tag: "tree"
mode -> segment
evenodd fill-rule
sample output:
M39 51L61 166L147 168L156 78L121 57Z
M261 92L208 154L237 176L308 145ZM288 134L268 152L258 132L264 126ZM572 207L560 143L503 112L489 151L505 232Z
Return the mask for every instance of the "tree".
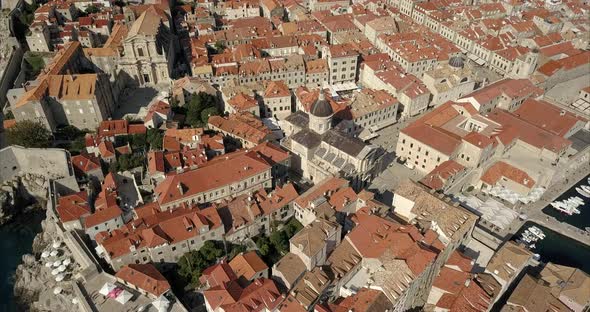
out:
M294 218L292 218L292 219L288 221L284 228L284 230L286 234L289 239L292 237L303 228L303 225L298 221Z
M201 119L202 123L206 125L208 122L209 117L214 116L218 116L220 115L219 110L217 107L213 106L211 107L205 108L201 113Z
M15 123L17 124L6 131L8 143L12 145L18 145L30 148L48 148L51 144L52 138L52 134L41 122L26 120Z
M147 142L152 150L161 150L162 148L164 135L163 134L160 130L151 128L147 130Z
M89 5L85 10L86 13L89 14L94 14L100 12L100 9L97 7L93 5Z
M275 249L280 253L283 254L287 252L289 247L289 239L284 231L275 231L277 232L273 232L270 236L270 241Z
M84 137L80 137L78 138L77 138L71 142L68 151L69 149L70 153L74 155L79 154L85 149L86 145Z
M197 94L192 96L191 100L188 104L186 116L186 122L193 127L200 127L204 126L209 116L215 114L220 114L216 108L216 98L209 94L202 92ZM204 110L206 113L202 114Z
M133 151L141 150L141 151L145 150L146 147L148 143L147 142L147 136L146 134L136 133L138 134L133 134L128 136L128 141Z
M134 168L143 166L143 156L139 155L127 154L123 154L118 157L117 160L110 164L109 171L115 173L113 172L125 171Z
M226 47L224 43L220 41L217 41L214 46L217 52L220 53L224 50L225 50Z
M10 120L15 119L13 112L11 110L7 110L4 115L4 120Z
M271 247L269 239L265 236L261 236L256 242L256 244L261 255L265 257L270 255L272 247Z

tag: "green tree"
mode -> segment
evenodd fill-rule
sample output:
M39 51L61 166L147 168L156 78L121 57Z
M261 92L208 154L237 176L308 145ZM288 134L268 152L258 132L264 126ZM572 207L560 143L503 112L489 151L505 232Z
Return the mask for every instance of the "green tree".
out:
M71 142L68 150L69 150L72 155L76 155L79 154L85 149L86 145L84 137L80 137L78 138L77 138Z
M284 230L288 238L290 238L292 237L303 228L303 225L298 221L294 218L291 218L287 223L284 228Z
M52 134L41 122L26 120L15 123L17 124L6 131L7 141L12 145L18 145L31 148L45 148L51 146Z
M4 114L4 120L10 120L15 119L13 112L11 110L7 110Z
M214 46L216 51L219 53L223 52L223 49L224 51L226 47L224 43L220 41L217 41Z
M162 150L163 140L164 135L159 129L155 129L151 128L147 130L147 142L152 150Z
M138 134L129 135L128 137L128 141L133 151L143 151L146 147L148 143L147 142L147 136L146 134L136 133Z
M126 154L118 156L117 160L110 164L109 171L114 172L125 171L134 168L138 167L143 166L143 161L144 159L142 155Z
M219 116L220 114L219 110L217 107L213 106L211 107L205 108L201 113L201 119L202 123L206 125L208 122L209 117L214 116Z
M256 242L256 244L260 253L263 257L269 256L272 251L272 246L271 246L269 238L265 236L261 236Z
M213 110L216 106L216 98L209 94L202 92L192 96L190 101L187 106L186 119L186 123L194 127L201 127L207 123L202 121L205 119L208 119L209 115L216 113L219 114L217 109ZM205 115L202 111L206 111Z
M270 236L270 241L273 246L279 253L283 254L287 252L289 247L289 239L284 231L274 231Z
M97 7L93 5L89 5L85 10L86 13L89 14L94 14L100 12L100 9Z

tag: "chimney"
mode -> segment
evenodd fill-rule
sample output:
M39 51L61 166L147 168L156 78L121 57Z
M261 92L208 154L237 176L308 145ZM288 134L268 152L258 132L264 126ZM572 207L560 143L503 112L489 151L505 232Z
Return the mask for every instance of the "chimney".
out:
M180 182L178 182L177 187L181 195L184 195L184 185Z

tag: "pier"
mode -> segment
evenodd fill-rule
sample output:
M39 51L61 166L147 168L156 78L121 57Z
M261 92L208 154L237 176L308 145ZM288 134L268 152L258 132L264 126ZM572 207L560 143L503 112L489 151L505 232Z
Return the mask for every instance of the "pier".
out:
M522 205L520 209L520 213L525 214L529 217L525 220L515 219L508 229L509 234L514 235L522 226L525 222L530 221L536 223L563 235L578 241L590 247L590 232L578 228L565 222L560 221L542 212L544 208L559 197L565 192L571 188L590 173L590 164L586 164L579 167L568 176L568 172L564 172L564 178L558 183L553 183L546 191L538 201L527 205ZM586 203L586 207L580 209L590 209L590 205ZM567 175L567 182L564 180Z

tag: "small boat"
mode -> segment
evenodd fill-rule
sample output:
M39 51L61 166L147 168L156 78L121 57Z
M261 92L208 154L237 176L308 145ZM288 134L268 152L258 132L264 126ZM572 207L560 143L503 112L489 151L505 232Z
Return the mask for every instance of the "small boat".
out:
M551 205L554 208L559 211L568 215L572 215L573 213L569 207L565 203L561 202L552 202Z
M545 237L545 235L541 229L535 226L531 226L528 230L530 230L530 233L535 236L539 238L540 239L544 239Z
M536 247L536 245L534 244L532 244L528 247L531 249L535 249Z
M577 196L573 196L575 197L571 197L572 201L573 201L579 204L579 205L583 205L584 204L584 200Z
M585 197L590 198L590 193L585 191L579 187L577 187L575 188L577 192L581 195Z
M590 186L585 185L581 185L580 188L586 192L590 193Z

